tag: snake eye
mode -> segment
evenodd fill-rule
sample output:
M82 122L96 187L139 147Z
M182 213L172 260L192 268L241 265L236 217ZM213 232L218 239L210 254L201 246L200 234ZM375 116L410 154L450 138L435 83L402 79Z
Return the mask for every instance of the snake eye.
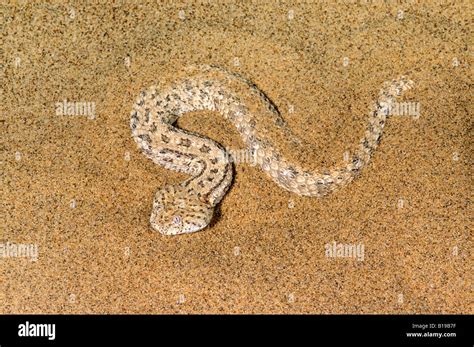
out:
M182 220L181 216L176 215L176 216L173 217L173 224L177 225L181 225Z

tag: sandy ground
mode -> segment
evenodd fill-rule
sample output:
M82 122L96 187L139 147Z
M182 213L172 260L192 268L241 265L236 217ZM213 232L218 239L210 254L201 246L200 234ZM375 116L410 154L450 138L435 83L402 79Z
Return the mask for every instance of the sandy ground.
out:
M216 4L144 5L22 4L0 5L4 24L2 28L2 225L0 237L0 313L473 313L472 288L472 170L472 35L473 5L468 3L423 4L296 4L289 2L249 5ZM264 90L279 108L293 130L308 145L298 154L285 147L282 152L312 168L342 164L344 152L354 149L365 128L368 111L383 82L405 74L417 84L402 100L420 106L420 114L391 116L380 146L360 178L341 190L323 199L298 197L277 187L259 168L237 164L234 186L222 202L219 217L209 229L190 235L167 237L151 232L148 223L153 193L165 184L181 182L185 177L157 166L140 153L130 135L129 118L131 107L140 90L162 79L170 79L186 65L196 63L214 63L244 74ZM180 120L181 127L209 136L232 150L243 146L233 126L212 112L199 112ZM63 102L89 102L91 114L63 115ZM327 252L334 247L352 246L359 251L349 258Z

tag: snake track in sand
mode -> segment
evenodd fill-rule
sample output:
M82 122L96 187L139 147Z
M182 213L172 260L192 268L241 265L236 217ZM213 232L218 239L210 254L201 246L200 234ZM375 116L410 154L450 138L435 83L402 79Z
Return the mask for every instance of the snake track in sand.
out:
M174 235L198 231L209 225L215 207L223 198L232 183L233 167L231 160L221 145L206 137L180 129L174 125L178 118L189 112L204 110L215 111L234 124L255 161L280 187L299 195L321 197L352 181L369 161L380 140L390 105L401 92L412 87L413 82L404 78L385 83L375 104L374 110L370 113L365 134L351 159L346 165L323 172L308 172L295 163L291 163L279 153L278 148L263 131L258 131L256 126L263 114L253 113L248 100L259 104L260 108L287 136L291 134L278 110L268 97L254 84L240 75L217 66L202 65L189 67L187 76L163 88L154 86L141 92L132 110L130 123L133 137L142 152L155 163L165 168L187 174L191 177L180 184L167 186L157 191L154 198L150 222L153 229L167 235Z

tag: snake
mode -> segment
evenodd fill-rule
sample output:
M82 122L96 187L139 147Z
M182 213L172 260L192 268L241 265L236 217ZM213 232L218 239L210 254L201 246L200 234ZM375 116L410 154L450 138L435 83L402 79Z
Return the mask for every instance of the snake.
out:
M391 105L402 92L412 87L413 82L404 76L384 83L370 112L365 132L353 154L344 164L327 170L309 171L300 165L285 158L266 127L258 127L259 122L266 118L280 130L286 140L293 140L293 136L279 110L269 97L254 83L241 74L218 65L193 65L186 68L183 76L175 78L171 83L154 85L140 92L133 106L130 117L130 125L133 138L141 152L155 163L166 169L186 174L190 177L181 183L167 185L157 190L153 198L150 225L152 230L165 235L176 235L197 232L209 226L213 217L215 208L222 200L232 184L234 172L232 159L221 144L205 136L177 127L178 119L188 113L198 111L211 111L222 116L234 125L255 162L278 186L297 195L320 198L351 182L367 164L379 144Z

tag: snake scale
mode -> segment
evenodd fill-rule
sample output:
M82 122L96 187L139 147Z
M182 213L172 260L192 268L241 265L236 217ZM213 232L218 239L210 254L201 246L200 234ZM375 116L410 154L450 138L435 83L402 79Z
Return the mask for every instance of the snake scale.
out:
M187 75L166 86L153 86L141 92L133 106L130 123L132 136L145 156L164 168L187 174L190 178L179 184L165 186L157 191L154 197L150 223L152 229L166 235L174 235L199 231L210 224L215 207L223 198L231 185L233 176L233 164L222 145L206 137L178 128L175 124L178 118L189 112L204 110L215 111L234 124L255 161L280 187L298 195L321 197L352 181L369 161L380 140L387 117L390 104L405 90L411 88L413 82L403 77L385 83L370 115L365 133L351 159L342 166L320 172L309 172L300 166L285 159L265 132L257 129L257 122L264 116L270 117L279 128L285 130L286 126L277 108L267 96L253 83L239 74L231 72L222 67L210 65L196 65L186 69ZM257 103L262 114L255 112L249 104Z

